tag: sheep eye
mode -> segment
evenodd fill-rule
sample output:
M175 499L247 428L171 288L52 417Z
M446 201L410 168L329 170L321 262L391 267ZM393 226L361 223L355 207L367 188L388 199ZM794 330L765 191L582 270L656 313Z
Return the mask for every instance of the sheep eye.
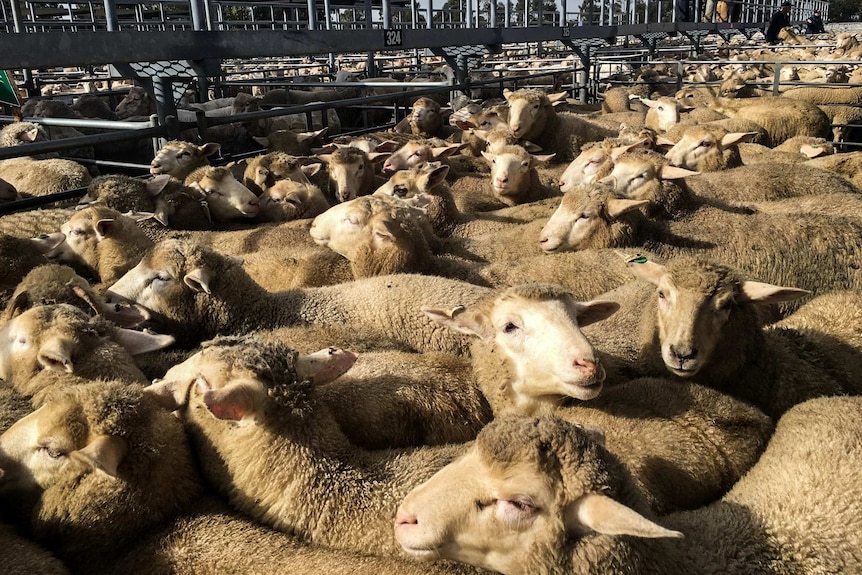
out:
M397 197L402 198L406 196L408 191L406 187L407 186L403 186L399 185L400 186L395 186L393 190L393 194Z
M171 280L171 276L167 272L163 271L159 273L155 276L154 276L152 281L156 281L165 282Z
M360 164L358 168L358 171L362 171L364 169L364 165Z
M493 501L489 502L487 502L480 500L475 500L475 505L479 510L483 510L493 504Z
M503 329L504 333L510 334L518 330L518 326L511 322L506 323L506 324Z
M665 108L663 106L659 106L657 109L660 111L664 111Z
M191 155L192 154L188 151L183 151L178 154L177 157L180 158L186 157Z
M661 299L665 299L665 295L663 291L661 290L659 290L658 293L658 298Z
M480 127L486 127L490 126L490 122L486 120L486 121L481 122Z
M44 445L39 447L49 457L53 459L59 459L67 455L63 451L55 447L48 445Z

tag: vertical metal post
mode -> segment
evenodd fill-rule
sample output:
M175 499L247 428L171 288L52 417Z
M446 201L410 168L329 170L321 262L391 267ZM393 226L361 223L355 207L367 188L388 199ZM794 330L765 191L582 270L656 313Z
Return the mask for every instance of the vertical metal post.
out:
M504 27L511 27L511 7L510 0L504 0Z
M473 0L466 0L465 3L465 9L464 7L465 12L464 17L465 15L465 27L470 28L474 27L473 24Z
M10 0L13 19L14 29L15 33L23 33L23 22L20 3L19 0Z
M497 27L497 5L496 0L489 0L489 27Z
M206 29L206 19L204 15L204 10L202 0L190 0L193 30L196 31L201 31Z
M773 96L779 96L780 94L779 87L780 89L780 74L782 65L781 62L775 62L773 82Z
M315 4L315 0L307 0L308 12L308 30L317 30L317 22Z
M392 27L391 5L389 0L382 0L382 10L383 28L387 29ZM308 1L313 2L313 0Z
M433 0L428 0L427 16L426 17L427 21L426 26L429 29L433 28Z

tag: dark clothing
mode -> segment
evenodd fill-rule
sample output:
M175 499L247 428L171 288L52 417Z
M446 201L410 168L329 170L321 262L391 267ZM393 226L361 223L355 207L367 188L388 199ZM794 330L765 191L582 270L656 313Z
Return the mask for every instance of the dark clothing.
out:
M821 17L817 15L811 15L806 21L806 25L807 23L805 34L816 34L823 33L825 30L823 22Z
M766 32L765 33L765 40L771 44L778 44L778 34L782 28L790 26L790 21L789 14L779 10L773 14Z

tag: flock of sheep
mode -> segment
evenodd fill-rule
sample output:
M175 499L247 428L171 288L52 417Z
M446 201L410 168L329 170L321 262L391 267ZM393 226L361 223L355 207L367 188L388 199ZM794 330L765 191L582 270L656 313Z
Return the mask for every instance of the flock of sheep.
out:
M0 201L87 187L82 203L0 216L0 384L0 559L4 573L321 573L736 574L862 573L862 152L848 151L862 105L862 87L795 87L775 96L753 93L751 84L774 73L774 59L815 60L795 68L797 78L829 71L852 81L860 71L823 62L858 58L862 49L854 36L842 34L834 48L732 51L688 72L703 84L668 93L662 64L638 71L640 84L606 89L601 106L582 105L540 88L508 89L491 101L457 98L448 110L428 96L413 101L411 114L395 128L348 139L284 116L222 126L219 142L170 141L152 158L149 179L95 173L72 159L29 156L0 161ZM113 112L95 94L78 100L73 112L57 100L35 103L40 115L147 113L146 93L134 88L124 109ZM320 100L343 92L280 90L257 97L244 93L209 107L242 114L272 103ZM59 137L23 120L0 130L3 148ZM268 151L228 165L214 165L219 153L252 139Z

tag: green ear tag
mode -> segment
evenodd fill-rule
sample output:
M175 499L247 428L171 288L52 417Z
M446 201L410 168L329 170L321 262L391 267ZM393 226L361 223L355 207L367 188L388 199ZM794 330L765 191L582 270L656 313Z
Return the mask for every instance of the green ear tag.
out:
M46 234L38 234L40 235L36 236L36 239L47 239L49 236Z
M628 263L632 263L643 264L648 262L648 257L641 255L636 256L636 257L629 260Z

